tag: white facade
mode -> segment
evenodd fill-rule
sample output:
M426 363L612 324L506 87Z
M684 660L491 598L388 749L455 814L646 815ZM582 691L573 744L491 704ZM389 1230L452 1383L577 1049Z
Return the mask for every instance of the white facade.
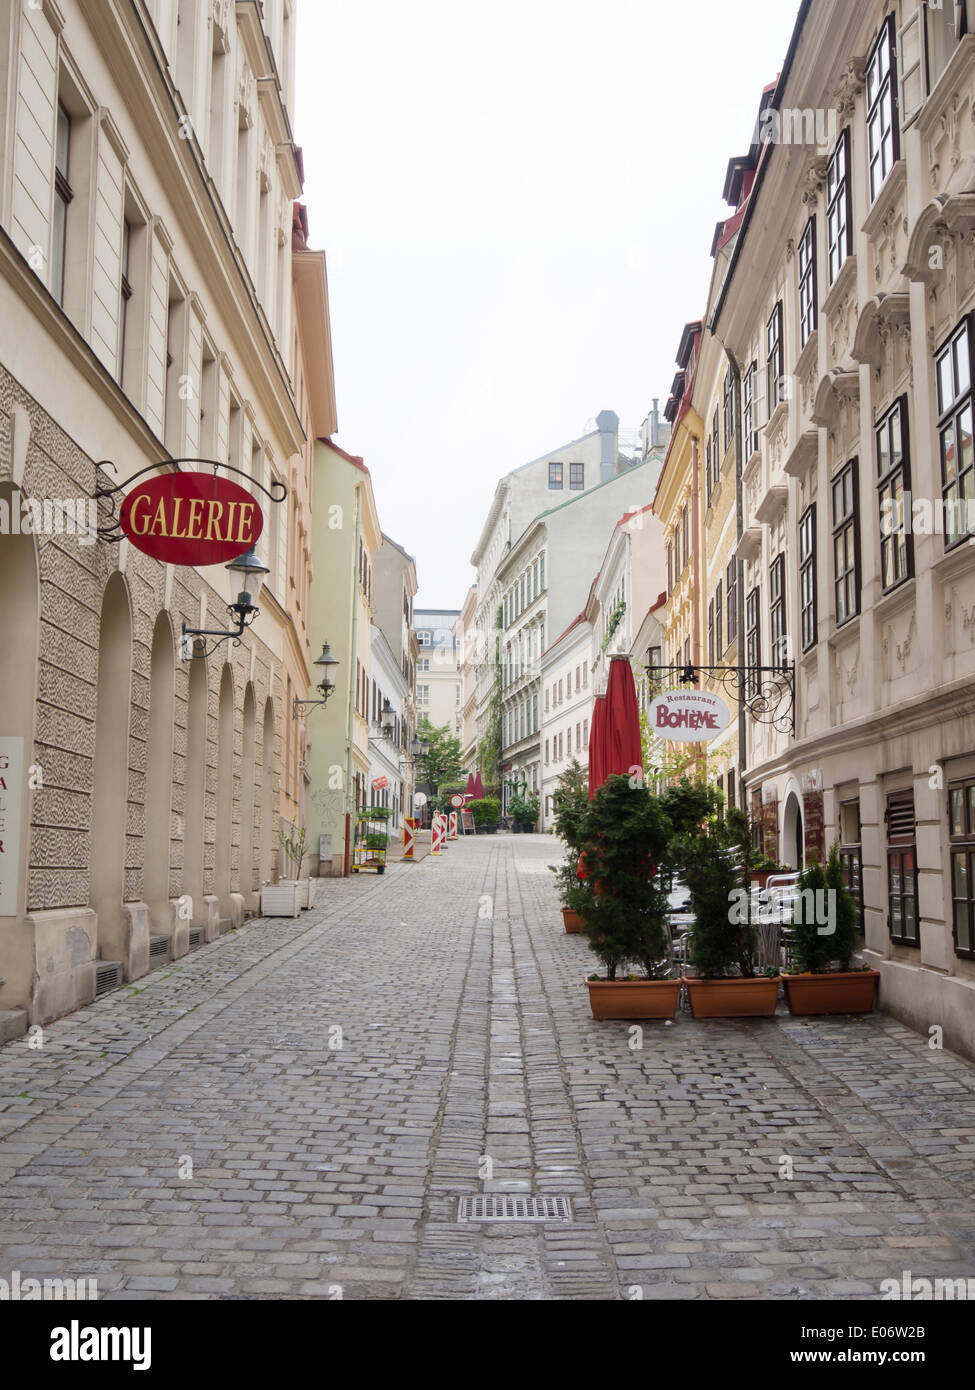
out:
M542 656L540 665L541 697L541 824L544 831L553 827L552 798L562 774L573 758L587 768L594 688L589 671L592 631L584 615L580 614L571 625Z
M462 683L455 627L460 614L459 610L428 610L415 609L414 617L418 646L416 686L416 711L418 723L426 719L435 729L447 726L451 734L460 736L462 724Z
M407 704L408 688L398 661L380 628L374 622L370 628L371 683L369 752L370 756L369 784L367 791L369 804L388 806L394 811L390 824L394 830L401 825L405 798L410 794L404 780L404 742L409 720ZM383 707L387 699L393 712L393 725L390 735L382 730ZM377 787L376 783L385 779L385 787Z

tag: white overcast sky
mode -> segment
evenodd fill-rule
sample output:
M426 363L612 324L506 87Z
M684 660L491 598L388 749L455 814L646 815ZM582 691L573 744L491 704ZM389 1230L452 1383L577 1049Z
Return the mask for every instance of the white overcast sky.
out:
M721 197L727 160L749 148L762 88L777 77L785 56L799 0L353 0L299 0L296 137L303 150L312 246L327 251L340 444L370 466L382 528L416 556L420 589L416 606L459 608L473 576L469 561L499 476L587 432L600 409L615 409L624 429L637 429L657 396L663 408L675 370L674 358L683 324L702 315L711 271L710 247L715 223L729 212Z

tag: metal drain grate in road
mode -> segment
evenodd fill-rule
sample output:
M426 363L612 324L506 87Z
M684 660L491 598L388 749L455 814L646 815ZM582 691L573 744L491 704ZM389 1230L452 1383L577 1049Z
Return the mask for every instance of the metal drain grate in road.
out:
M459 1203L458 1222L481 1222L498 1221L517 1222L572 1221L571 1199L561 1196L546 1196L542 1197L497 1195L462 1196Z

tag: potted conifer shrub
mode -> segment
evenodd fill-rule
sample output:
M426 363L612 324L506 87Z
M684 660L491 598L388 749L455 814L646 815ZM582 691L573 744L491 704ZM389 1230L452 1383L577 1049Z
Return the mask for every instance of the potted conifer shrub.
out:
M645 787L632 787L629 778L613 775L600 788L589 807L582 858L589 891L579 907L584 929L591 949L605 968L605 975L594 974L586 981L593 1016L599 1019L671 1018L677 1010L680 982L673 978L666 924L668 901L660 885L658 866L670 835L670 825L657 800ZM630 973L635 966L641 974Z
M792 950L795 969L783 977L786 997L791 1013L795 1015L847 1014L869 1012L874 1008L880 972L867 968L851 969L851 960L857 948L856 904L845 883L837 842L831 846L825 869L815 861L799 877L799 894L794 909L792 932Z
M486 797L482 799L470 802L468 808L472 813L477 834L497 834L498 820L500 812L500 802L497 798Z
M757 963L757 930L751 919L750 900L744 878L747 822L740 812L729 810L725 820L711 820L695 835L683 835L671 846L670 855L679 865L690 894L695 921L691 936L690 961L694 973L686 978L693 1017L773 1016L781 977L776 969L760 972Z

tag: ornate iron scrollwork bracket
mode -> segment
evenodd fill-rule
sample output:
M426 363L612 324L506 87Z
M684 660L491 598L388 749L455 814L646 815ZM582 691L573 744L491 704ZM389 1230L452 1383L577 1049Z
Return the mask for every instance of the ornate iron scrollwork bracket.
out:
M231 465L210 459L194 458L164 459L139 470L123 482L110 485L100 484L96 486L93 496L97 505L106 504L109 514L108 519L97 527L97 534L100 539L112 543L120 543L125 537L119 526L117 509L127 490L136 480L150 473L169 467L178 473L183 465L196 464L211 468L215 477L220 471L236 474L245 479L248 485L259 490L273 503L283 503L288 495L288 487L283 483L274 479L270 489L243 471ZM96 465L96 469L117 471L116 465L111 460L102 460Z
M795 734L795 662L780 665L732 666L659 666L649 665L645 668L648 679L653 683L664 677L675 677L680 684L697 687L699 677L703 676L711 680L732 700L743 705L754 721L774 728L781 733Z

